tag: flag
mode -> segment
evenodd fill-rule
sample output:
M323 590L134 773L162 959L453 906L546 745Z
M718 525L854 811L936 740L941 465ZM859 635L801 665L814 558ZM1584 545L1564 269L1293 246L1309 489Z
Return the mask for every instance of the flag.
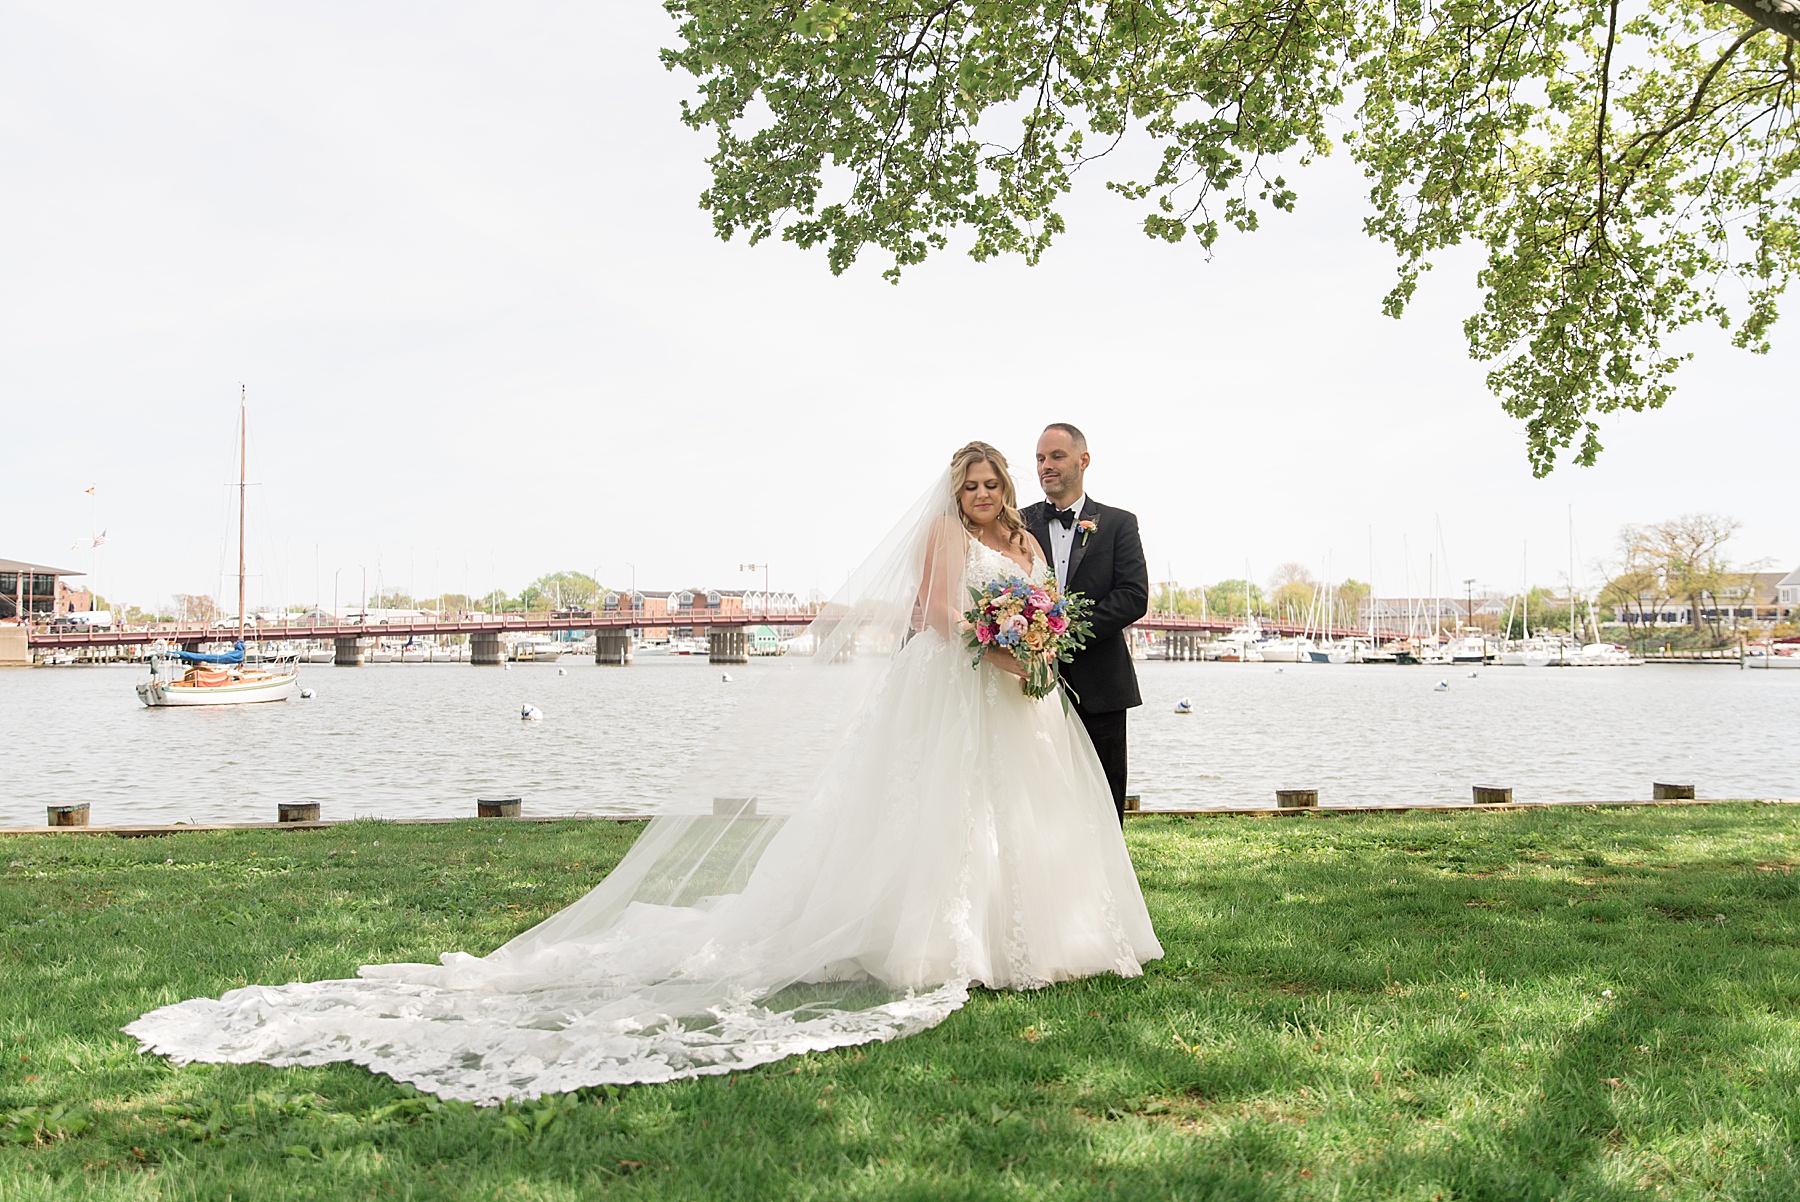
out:
M93 495L96 493L97 484L95 485L90 485L85 491L86 494Z
M91 544L92 548L97 548L105 544L106 540L106 532L104 529L98 536L94 537Z

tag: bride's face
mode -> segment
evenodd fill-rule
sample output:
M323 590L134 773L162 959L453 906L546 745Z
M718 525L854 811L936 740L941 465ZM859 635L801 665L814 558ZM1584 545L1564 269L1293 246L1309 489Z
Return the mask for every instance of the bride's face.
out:
M973 525L984 526L996 520L1002 511L1004 500L1004 484L999 472L990 463L983 461L971 466L959 496L962 513Z

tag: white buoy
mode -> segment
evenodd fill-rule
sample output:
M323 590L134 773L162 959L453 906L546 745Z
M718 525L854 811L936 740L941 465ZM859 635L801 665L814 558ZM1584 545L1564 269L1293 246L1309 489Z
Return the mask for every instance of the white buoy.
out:
M729 673L721 673L721 683L731 683L733 679Z
M1188 698L1184 697L1177 702L1174 708L1175 714L1189 714L1193 712L1191 702Z
M520 716L521 720L528 721L536 721L541 720L543 716L537 706L527 703L521 706Z
M303 699L311 699L315 697L315 691L310 688L303 688L300 692L299 696Z
M512 665L510 662L503 665L503 669L508 671L512 670Z
M1434 691L1448 691L1450 686L1448 684L1447 680L1440 680L1434 687Z
M567 676L567 669L560 667L557 670L557 676Z
M1285 669L1281 667L1277 667L1275 670L1276 673L1282 673Z
M1471 671L1467 674L1470 679L1474 679L1478 678L1479 674L1477 671Z

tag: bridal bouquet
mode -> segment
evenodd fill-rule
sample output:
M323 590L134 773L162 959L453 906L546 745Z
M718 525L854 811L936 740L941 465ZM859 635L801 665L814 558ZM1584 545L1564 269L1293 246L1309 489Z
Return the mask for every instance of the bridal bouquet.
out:
M1027 697L1041 698L1054 691L1059 677L1058 664L1069 662L1074 652L1083 648L1092 630L1085 616L1093 603L1078 594L1064 594L1054 580L1038 585L1016 576L969 588L973 604L964 616L967 645L975 653L974 666L991 647L1009 650L1025 670L1022 688Z

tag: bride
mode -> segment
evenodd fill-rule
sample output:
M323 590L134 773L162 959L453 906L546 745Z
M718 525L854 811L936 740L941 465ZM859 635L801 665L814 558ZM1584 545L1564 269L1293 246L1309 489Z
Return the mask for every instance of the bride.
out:
M1118 827L1107 783L1086 732L1059 696L1027 699L1010 656L993 650L972 666L959 625L970 587L1007 577L1047 578L1045 559L1021 522L1005 458L987 443L971 442L796 642L811 654L785 656L745 692L698 764L617 867L588 895L484 957L445 953L440 963L363 966L355 979L251 987L159 1008L125 1027L146 1049L183 1061L312 1065L349 1060L445 1097L490 1103L595 1085L660 1081L734 1071L804 1052L906 1036L938 1024L966 1001L970 986L1022 990L1107 971L1130 978L1161 954Z

